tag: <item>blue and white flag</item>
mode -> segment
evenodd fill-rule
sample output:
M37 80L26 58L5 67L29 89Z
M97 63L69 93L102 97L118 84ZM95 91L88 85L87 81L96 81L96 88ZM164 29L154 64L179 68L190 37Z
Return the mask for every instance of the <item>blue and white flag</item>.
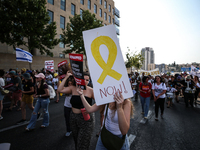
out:
M16 61L25 61L31 63L32 63L32 56L34 56L30 53L19 48L16 48Z

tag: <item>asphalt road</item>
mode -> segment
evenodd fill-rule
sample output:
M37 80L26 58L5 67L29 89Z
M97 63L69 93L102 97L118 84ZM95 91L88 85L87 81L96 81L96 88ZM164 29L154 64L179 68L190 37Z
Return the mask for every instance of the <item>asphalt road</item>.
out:
M130 128L128 133L129 139L131 143L130 149L133 150L177 150L200 150L200 143L199 139L200 135L200 131L199 127L200 123L200 105L197 105L197 107L191 108L192 107L186 108L185 107L182 97L180 103L175 103L172 108L165 108L164 115L164 119L159 118L159 121L155 121L153 101L151 101L149 115L147 121L143 119L141 113L141 109L140 102L133 99L134 111L134 115L131 121ZM66 130L64 118L64 95L60 99L59 103L55 103L53 99L49 105L50 121L50 127L43 129L39 128L42 123L42 118L39 119L36 124L36 129L30 132L26 132L25 128L27 124L17 125L15 123L21 119L21 112L16 111L17 108L15 108L10 112L5 111L4 109L2 115L4 119L0 121L0 143L10 143L11 145L10 150L74 150L74 142L72 136L65 137ZM95 129L91 141L90 150L94 150L97 140L96 133L100 130L100 125L99 112L95 112ZM31 115L31 111L27 107L27 120L30 120ZM9 106L9 101L5 100L4 103L4 108Z

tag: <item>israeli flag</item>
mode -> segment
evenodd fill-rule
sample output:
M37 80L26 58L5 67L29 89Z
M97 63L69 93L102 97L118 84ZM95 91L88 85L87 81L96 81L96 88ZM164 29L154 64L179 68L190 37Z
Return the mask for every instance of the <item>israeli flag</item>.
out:
M19 48L16 48L16 61L25 61L31 63L32 63L32 56L34 56L30 53Z

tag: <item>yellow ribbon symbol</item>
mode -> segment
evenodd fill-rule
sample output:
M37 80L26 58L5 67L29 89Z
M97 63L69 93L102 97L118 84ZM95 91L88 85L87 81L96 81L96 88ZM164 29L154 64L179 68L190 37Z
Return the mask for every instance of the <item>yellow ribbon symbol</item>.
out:
M106 36L100 36L93 40L91 47L92 54L94 58L98 64L103 70L102 74L101 75L97 81L98 83L102 84L104 81L107 75L111 76L112 77L117 80L121 80L120 79L122 76L123 75L119 73L112 69L113 66L117 55L117 47L115 43L110 37ZM99 49L102 44L106 45L109 51L108 59L106 64L101 55Z

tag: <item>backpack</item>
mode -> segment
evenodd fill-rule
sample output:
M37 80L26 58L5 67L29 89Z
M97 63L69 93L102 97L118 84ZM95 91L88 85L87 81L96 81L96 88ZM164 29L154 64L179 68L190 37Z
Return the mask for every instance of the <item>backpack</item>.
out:
M55 91L51 85L48 85L49 92L50 96L50 99L54 99L54 98L56 95Z

